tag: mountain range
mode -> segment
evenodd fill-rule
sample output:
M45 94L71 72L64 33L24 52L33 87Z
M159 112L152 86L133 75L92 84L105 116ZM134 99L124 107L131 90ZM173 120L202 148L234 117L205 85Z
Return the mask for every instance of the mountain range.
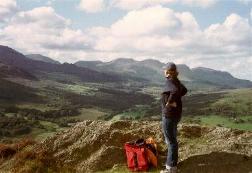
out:
M144 78L154 83L162 83L164 79L163 72L162 68L165 64L159 61L151 59L140 61L136 61L132 59L120 58L110 62L92 61L79 61L74 64L78 66L88 68L102 72L113 72L127 74L130 76L136 76L140 78ZM252 87L252 82L248 80L244 80L233 77L230 73L211 69L203 67L191 68L184 64L178 64L177 66L179 73L179 78L183 81L190 84L194 83L197 84L212 85L221 87L226 88Z
M165 64L157 60L149 59L141 61L125 58L120 58L109 62L95 61L79 61L73 64L64 63L62 64L48 57L42 55L36 54L25 55L9 47L0 45L0 77L6 77L8 76L26 78L24 79L36 80L40 75L57 74L70 75L78 78L84 82L93 82L97 83L104 82L124 82L131 81L148 83L161 85L164 80L162 68ZM184 64L178 64L177 66L179 73L179 78L190 86L196 85L199 86L208 86L228 89L235 88L247 88L252 87L252 82L248 80L244 80L233 77L230 73L211 69L203 67L191 68Z
M15 50L5 46L0 46L0 62L3 64L24 70L28 73L36 75L36 74L47 73L57 73L75 76L79 78L84 82L113 82L122 81L123 79L119 76L105 73L92 70L87 68L77 67L76 65L72 64L65 63L63 64L58 64L45 62L43 61L33 60L20 53Z

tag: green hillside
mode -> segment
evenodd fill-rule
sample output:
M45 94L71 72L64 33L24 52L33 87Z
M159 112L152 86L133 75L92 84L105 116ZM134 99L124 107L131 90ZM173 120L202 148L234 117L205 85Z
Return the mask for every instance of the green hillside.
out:
M215 125L247 130L252 130L252 101L251 97L252 93L252 89L240 89L238 90L233 90L222 92L189 95L183 98L183 116L182 121L193 123L199 123L211 125L216 126ZM113 119L144 119L151 120L149 119L160 120L161 118L161 109L160 102L161 101L157 100L151 104L147 106L136 106L127 110L120 114L116 115Z

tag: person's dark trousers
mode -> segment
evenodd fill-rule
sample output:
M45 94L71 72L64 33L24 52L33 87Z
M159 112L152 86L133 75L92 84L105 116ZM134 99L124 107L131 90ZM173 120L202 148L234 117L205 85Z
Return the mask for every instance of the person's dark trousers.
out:
M166 118L168 117L162 116L162 127L165 139L166 144L167 142L168 148L167 158L166 165L167 165L171 167L177 166L178 160L178 150L177 133L177 125L179 121L178 119Z

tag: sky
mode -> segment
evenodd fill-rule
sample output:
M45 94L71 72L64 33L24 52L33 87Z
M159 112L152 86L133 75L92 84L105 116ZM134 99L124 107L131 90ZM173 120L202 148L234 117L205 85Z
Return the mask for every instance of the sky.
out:
M38 53L52 58L61 62L66 62L73 63L80 60L90 61L99 60L107 62L117 58L132 58L136 60L155 59L165 63L172 61L179 64L185 64L192 68L201 66L223 71L227 71L236 77L244 79L252 80L252 0L0 0L0 44L11 47L25 54Z

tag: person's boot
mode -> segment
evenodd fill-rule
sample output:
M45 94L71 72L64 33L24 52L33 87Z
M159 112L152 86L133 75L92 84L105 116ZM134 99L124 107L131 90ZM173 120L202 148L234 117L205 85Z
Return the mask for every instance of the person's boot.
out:
M177 173L177 167L174 167L166 166L166 169L160 171L160 173Z

